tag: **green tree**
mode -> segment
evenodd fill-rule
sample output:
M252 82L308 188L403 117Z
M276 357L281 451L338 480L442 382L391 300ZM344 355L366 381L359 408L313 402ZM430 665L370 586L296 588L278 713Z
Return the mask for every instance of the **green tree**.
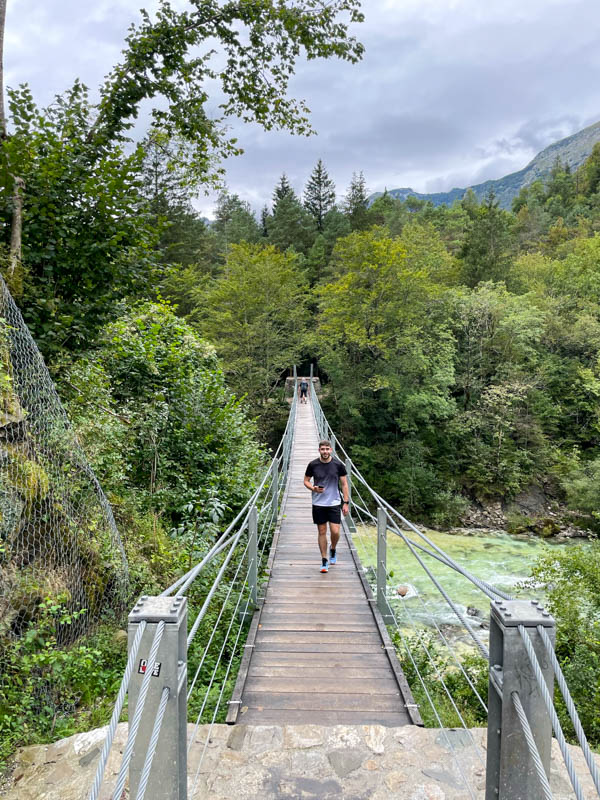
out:
M102 326L117 315L116 303L129 294L146 292L158 280L156 249L159 241L156 220L143 193L142 178L142 148L127 155L120 143L107 144L95 151L90 151L89 138L94 123L87 90L77 82L73 88L43 112L36 107L27 88L9 92L13 133L4 143L3 154L10 162L19 165L19 171L27 186L24 208L23 259L25 267L22 305L25 318L45 356L53 357L63 348L78 351L88 346ZM1 200L3 213L11 218L5 194Z
M218 238L221 250L225 254L229 246L243 241L256 242L261 238L261 232L249 203L241 200L238 195L222 192L219 196L217 203L213 228Z
M230 509L246 500L261 462L261 456L254 440L254 427L247 420L240 404L225 386L214 348L200 337L166 305L142 304L107 327L93 354L76 365L74 375L78 391L76 420L85 442L92 443L100 478L117 497L128 489L134 492L138 506L165 516L172 525L191 499L203 496L202 507L213 490ZM116 471L108 453L115 453L115 447L101 438L115 435L117 431L120 465ZM104 422L102 432L96 428L98 418Z
M298 253L307 255L315 240L317 233L317 226L312 216L303 206L294 191L289 189L277 202L273 210L273 214L268 226L268 239L270 243L279 248L282 252L291 247Z
M504 280L507 276L511 255L510 251L512 242L511 231L512 222L508 213L500 209L494 194L490 192L485 201L474 213L472 225L466 237L461 253L463 264L463 278L466 284L472 287L485 280Z
M282 373L299 358L304 346L304 333L307 322L305 306L307 295L307 280L298 265L298 256L292 253L281 253L272 246L264 247L244 243L231 246L223 272L207 289L197 313L197 324L200 330L215 346L223 361L225 373L231 386L240 394L247 393L251 403L258 407L271 398Z
M353 173L351 182L344 199L343 209L349 221L353 231L361 231L369 227L370 222L368 210L367 206L368 196L365 179L362 171L357 174Z
M323 232L324 220L326 213L334 207L336 198L334 182L330 178L321 159L319 159L309 178L304 195L304 206L313 217L316 223L319 233Z
M267 129L283 128L299 135L311 132L306 106L288 95L289 82L301 52L309 59L337 57L354 63L362 57L363 47L349 33L349 26L363 20L357 0L294 2L282 5L274 0L191 0L181 9L174 9L167 0L161 0L154 18L142 10L140 24L131 26L123 59L110 73L103 87L93 137L97 141L110 141L122 135L130 128L142 102L152 101L152 124L172 137L189 143L188 165L194 173L208 180L223 171L216 165L222 157L240 152L236 139L228 136L224 120L231 116L259 124ZM223 97L221 118L210 118L206 106L212 103L207 89L210 82L218 82Z
M285 173L283 173L273 191L272 202L272 213L275 214L280 201L290 195L295 196L295 193Z
M205 223L191 205L189 197L193 188L186 170L180 166L179 155L179 148L160 132L156 131L142 143L143 158L142 169L142 194L146 197L158 236L156 248L160 261L164 264L176 264L187 267L198 262L209 247L207 240L210 236Z

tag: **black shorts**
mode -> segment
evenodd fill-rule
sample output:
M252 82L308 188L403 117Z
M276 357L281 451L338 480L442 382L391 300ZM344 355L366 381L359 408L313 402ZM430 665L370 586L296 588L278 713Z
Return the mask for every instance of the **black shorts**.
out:
M321 506L313 504L312 509L313 522L317 525L329 523L340 524L341 520L341 505L327 506Z
M307 389L301 389L300 392L301 396L307 396Z

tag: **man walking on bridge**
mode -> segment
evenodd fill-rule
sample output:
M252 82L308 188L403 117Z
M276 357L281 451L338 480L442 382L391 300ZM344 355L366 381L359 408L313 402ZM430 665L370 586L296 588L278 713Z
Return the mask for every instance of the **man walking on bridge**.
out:
M312 518L318 529L318 539L322 560L321 573L327 573L329 564L334 565L337 560L336 549L340 534L341 513L348 514L349 493L346 468L343 463L333 456L331 441L324 440L319 443L319 458L313 460L307 466L304 479L304 486L312 492ZM329 560L327 549L327 527L328 523L330 531L330 543ZM340 497L340 486L342 493Z

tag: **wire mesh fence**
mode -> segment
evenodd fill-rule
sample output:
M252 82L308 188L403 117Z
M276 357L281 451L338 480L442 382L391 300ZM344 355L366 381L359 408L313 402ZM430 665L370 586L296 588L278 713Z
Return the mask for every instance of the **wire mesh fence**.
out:
M55 636L58 644L67 644L87 630L106 612L122 613L126 599L127 565L124 550L109 504L76 438L43 359L4 282L0 276L0 640L19 638L49 605L54 611Z

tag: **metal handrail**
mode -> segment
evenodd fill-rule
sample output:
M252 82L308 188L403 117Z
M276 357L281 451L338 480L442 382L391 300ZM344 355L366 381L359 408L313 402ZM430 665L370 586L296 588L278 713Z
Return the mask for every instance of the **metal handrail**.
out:
M182 597L189 592L195 582L217 558L228 548L228 552L209 588L199 613L193 623L186 643L190 646L227 571L227 566L236 553L243 535L248 529L248 522L254 508L258 517L268 508L268 515L262 530L266 532L276 524L283 489L287 481L297 405L296 374L294 369L295 386L290 409L284 433L273 457L259 484L242 508L200 561L160 594L167 598L177 592L177 597ZM146 624L143 620L139 626L119 691L117 701L109 727L89 800L97 800L125 696L132 677L134 664L140 653L140 644ZM151 676L149 667L144 675L140 694L117 781L116 791L120 794L124 785ZM138 790L140 797L144 794L168 695L164 692L153 723L155 735L151 737L149 749L145 754L142 781ZM154 662L164 626L162 622L147 661L149 665ZM241 585L239 598L250 580L251 570L256 577L257 565L255 561L250 563ZM247 545L241 554L242 559L248 550ZM237 633L236 647L240 637L241 628ZM232 670L229 663L227 674Z
M356 467L334 432L322 408L311 383L311 403L320 438L329 438L337 454L341 454L350 466L350 477L366 490L377 509L381 509L385 516L384 532L390 531L401 538L439 592L477 644L479 650L489 662L488 652L438 580L427 567L417 551L434 559L462 575L488 597L499 603L514 600L510 595L487 582L478 578L455 561L416 526L375 491ZM550 693L546 691L539 665L524 627L520 624L519 629L523 642L523 650L532 669L539 688L541 698L558 739L562 756L577 798L583 797L580 783L573 766ZM549 657L548 662L562 692L588 768L600 798L600 777L567 685L550 640L542 626L533 629L540 637ZM544 797L551 797L549 787L526 714L517 692L512 692L510 700L516 711ZM352 511L357 513L362 523L369 525L377 524L378 517L369 510L362 496L361 503L352 503ZM380 609L385 616L391 614L397 631L406 646L406 641L393 609L385 599L385 607ZM429 702L433 702L420 673L416 662L409 653L413 666L422 684ZM428 546L420 544L407 536L400 525L416 533ZM383 563L383 570L377 570L378 578L380 574L389 575ZM436 624L442 640L450 650L450 646ZM385 596L385 586L382 594L378 585L377 597ZM433 708L436 719L440 719L438 712ZM533 601L535 606L539 607L538 601ZM403 599L401 606L407 607ZM377 564L381 558L377 555Z

